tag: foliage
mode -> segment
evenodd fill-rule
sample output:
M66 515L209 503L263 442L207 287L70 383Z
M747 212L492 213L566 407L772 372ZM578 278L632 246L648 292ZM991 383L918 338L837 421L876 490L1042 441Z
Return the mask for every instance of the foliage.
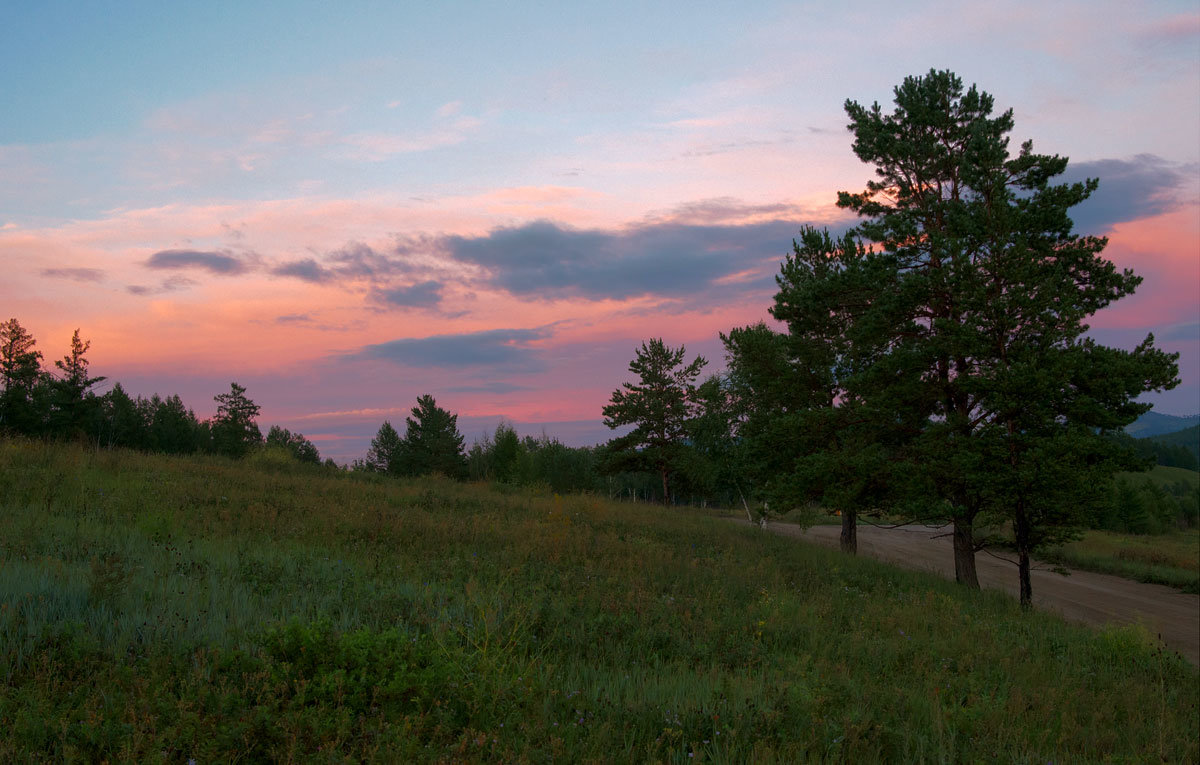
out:
M62 359L55 361L55 366L59 371L59 376L51 384L53 406L50 425L52 432L69 437L86 437L100 407L100 401L90 389L107 378L103 377L90 377L88 370L89 363L84 355L90 347L90 341L83 341L77 328L72 336L70 353Z
M399 475L401 463L400 454L402 446L401 437L389 421L385 420L372 440L365 459L359 466L363 469L369 471Z
M845 391L891 421L902 418L924 423L904 444L911 489L931 493L954 524L956 578L976 587L974 521L983 512L1011 519L1021 562L1022 600L1028 604L1028 556L1032 550L1070 535L1081 524L1081 510L1100 499L1095 486L1131 460L1096 433L1122 428L1150 407L1133 401L1143 391L1176 385L1175 357L1155 349L1150 336L1131 353L1104 347L1083 336L1087 316L1134 290L1141 279L1100 256L1106 240L1073 233L1068 210L1094 192L1097 182L1052 185L1068 166L1066 158L1035 154L1027 141L1015 157L1007 149L1013 122L1011 110L993 116L993 99L948 71L930 71L926 76L910 77L895 89L895 111L846 102L856 156L875 167L877 177L860 193L839 192L838 204L862 218L853 234L867 245L845 244L840 259L855 246L853 267L828 276L835 294L851 296L854 307L845 326L846 356L852 364Z
M234 382L229 393L219 394L213 399L219 405L211 424L213 447L216 453L235 458L242 457L263 440L261 433L255 421L261 408L245 395L246 389Z
M1198 670L1136 628L1084 629L1043 613L1023 614L1002 594L970 592L940 579L750 531L694 512L664 513L629 503L498 490L434 478L380 480L374 475L306 469L288 473L203 455L181 458L0 440L0 678L0 760L9 761L516 761L976 761L1197 761Z
M638 382L627 382L613 392L610 402L603 408L604 424L611 429L629 425L635 426L632 431L611 441L606 451L607 463L604 468L609 473L636 470L652 471L660 476L663 503L670 500L670 476L680 471L687 452L687 422L695 412L695 379L707 362L702 356L684 364L685 347L669 348L660 337L641 344L629 366L629 371L638 377Z
M388 463L390 472L410 477L435 473L454 478L465 476L466 463L463 451L463 437L457 429L457 415L437 406L435 399L427 394L419 397L410 417L406 417L406 432L393 459Z
M1194 471L1200 470L1200 425L1195 425L1180 431L1165 434L1132 439L1134 450L1142 457L1154 459L1155 463L1163 466L1183 468Z
M319 452L315 445L300 433L293 433L287 429L279 426L271 426L265 441L266 446L275 446L285 448L298 462L313 464L321 464Z
M36 341L15 317L0 324L0 401L0 432L6 431L25 434L33 434L39 429L41 418L35 403L35 390L40 378L41 351L35 350Z

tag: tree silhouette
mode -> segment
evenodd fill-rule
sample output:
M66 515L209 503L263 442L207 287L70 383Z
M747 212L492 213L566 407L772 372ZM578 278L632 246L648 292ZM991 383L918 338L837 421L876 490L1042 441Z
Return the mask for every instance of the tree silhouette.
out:
M607 449L609 455L607 469L611 472L634 469L656 472L661 480L663 504L670 501L669 483L671 475L680 470L686 448L687 432L686 424L695 411L695 380L707 362L703 357L698 357L689 364L684 364L685 346L673 350L660 338L654 338L642 344L629 365L629 371L638 376L638 383L625 383L612 394L611 402L603 408L604 424L612 429L626 425L635 425L633 431L610 442Z
M90 390L106 377L89 377L88 362L85 355L90 347L90 341L81 340L79 329L75 329L72 337L70 353L62 359L55 361L55 367L60 371L59 377L51 383L53 408L51 429L58 436L77 436L83 434L96 418L100 409L100 402Z
M390 422L385 420L376 435L373 439L365 461L366 468L371 471L399 475L401 464L400 453L402 446L402 439Z
M271 426L265 440L265 445L285 448L297 461L312 464L321 464L319 452L315 445L300 433L293 433L288 429L278 426Z
M855 295L855 309L845 331L852 371L845 389L878 411L923 423L922 430L906 443L908 474L923 495L936 497L953 523L956 580L977 588L974 522L984 512L1012 522L1019 552L1022 603L1029 603L1028 554L1032 548L1076 527L1079 508L1096 501L1095 482L1119 468L1124 459L1097 432L1119 429L1151 407L1132 400L1146 390L1172 387L1176 382L1175 357L1154 349L1152 336L1131 353L1104 347L1084 337L1087 316L1134 290L1141 279L1100 256L1107 240L1075 234L1068 210L1094 192L1098 182L1051 185L1068 165L1064 157L1035 154L1027 141L1015 157L1007 149L1013 125L1011 109L993 117L993 99L948 71L930 71L927 75L907 78L895 90L895 111L846 102L856 155L877 170L862 193L839 192L838 204L862 217L854 233L867 243L848 275L829 277Z
M217 412L212 421L211 428L213 447L217 453L236 458L242 457L254 446L262 442L262 435L255 421L261 408L247 397L245 388L233 382L229 393L219 394L213 398L218 405Z
M0 324L0 427L0 432L7 430L19 433L31 434L39 428L40 424L34 401L34 392L39 380L42 354L34 348L36 341L15 317Z
M454 478L460 478L466 473L466 460L463 451L463 436L457 431L457 416L437 406L435 399L427 394L419 397L410 417L406 417L406 432L399 449L399 474L412 476L437 473Z

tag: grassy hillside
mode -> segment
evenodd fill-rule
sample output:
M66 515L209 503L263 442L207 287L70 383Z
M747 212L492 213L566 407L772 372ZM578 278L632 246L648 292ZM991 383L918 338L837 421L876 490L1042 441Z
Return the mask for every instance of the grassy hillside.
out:
M1148 480L1165 488L1171 486L1184 483L1189 489L1194 490L1200 485L1200 472L1160 465L1155 465L1150 470L1140 473L1119 473L1117 477L1124 477L1131 480Z
M1001 594L968 592L935 577L901 571L686 512L422 480L403 482L326 473L283 463L167 458L0 441L0 760L227 761L231 759L609 761L958 761L1198 760L1197 668L1157 649L1143 629L1087 631L1042 614L1026 615Z

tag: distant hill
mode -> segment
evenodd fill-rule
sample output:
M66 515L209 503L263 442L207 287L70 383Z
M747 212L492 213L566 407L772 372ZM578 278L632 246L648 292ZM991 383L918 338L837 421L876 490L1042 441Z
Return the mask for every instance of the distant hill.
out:
M1150 411L1139 418L1125 428L1126 432L1136 438L1143 438L1168 434L1184 430L1200 424L1200 414L1183 417Z

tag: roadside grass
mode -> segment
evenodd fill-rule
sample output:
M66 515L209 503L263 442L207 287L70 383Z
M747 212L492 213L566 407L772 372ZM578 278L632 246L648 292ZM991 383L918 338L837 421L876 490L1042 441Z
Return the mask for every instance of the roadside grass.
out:
M1115 575L1144 582L1167 585L1189 593L1200 593L1200 529L1190 529L1159 535L1136 535L1094 530L1088 530L1080 540L1039 552L1038 556L1044 560L1084 570Z
M426 479L406 481L325 471L277 461L249 465L216 458L172 458L4 440L0 445L0 699L0 760L199 762L232 760L793 762L814 761L1196 761L1200 673L1138 626L1092 632L1041 613L1026 614L1000 593L966 591L944 580L736 526L705 513Z

